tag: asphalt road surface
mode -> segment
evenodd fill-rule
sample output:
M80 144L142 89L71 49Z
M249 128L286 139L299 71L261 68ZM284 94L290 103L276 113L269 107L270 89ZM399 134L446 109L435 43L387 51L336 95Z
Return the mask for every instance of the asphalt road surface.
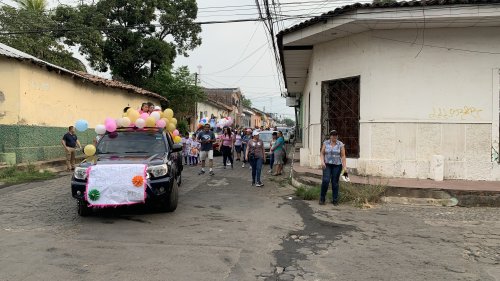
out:
M381 205L365 210L343 205L335 207L331 205L318 206L316 202L306 202L294 198L292 188L264 176L264 188L250 187L250 170L237 165L234 170L223 170L218 163L214 178L207 175L197 176L198 168L187 167L184 173L178 209L173 213L156 213L141 207L99 211L92 217L81 218L76 213L76 202L70 197L69 174L49 181L0 188L0 281L13 280L500 280L500 210L495 208L457 208L392 205Z

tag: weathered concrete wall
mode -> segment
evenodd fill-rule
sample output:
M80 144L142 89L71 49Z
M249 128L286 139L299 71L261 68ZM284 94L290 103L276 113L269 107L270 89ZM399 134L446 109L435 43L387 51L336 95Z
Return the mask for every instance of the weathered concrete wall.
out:
M380 30L362 33L315 45L309 68L309 73L302 99L305 109L303 118L304 126L304 147L310 155L304 163L318 168L321 139L321 82L359 75L361 79L360 124L360 161L350 161L351 165L363 173L389 176L426 178L430 176L430 161L434 154L443 155L445 160L444 178L500 180L500 167L495 160L498 156L499 123L499 100L498 96L500 57L487 53L500 45L499 27L476 27L468 28L427 29L425 35L425 45L451 47L445 48L422 47L420 38L415 42L416 30Z
M0 125L0 153L16 153L16 163L39 161L65 157L64 151L61 142L62 136L67 132L67 128L34 126L20 125ZM78 139L82 145L91 144L95 134L92 129L85 132L77 132Z
M20 83L19 70L20 68L17 61L7 59L0 56L0 124L13 124L17 123L18 119L20 104Z

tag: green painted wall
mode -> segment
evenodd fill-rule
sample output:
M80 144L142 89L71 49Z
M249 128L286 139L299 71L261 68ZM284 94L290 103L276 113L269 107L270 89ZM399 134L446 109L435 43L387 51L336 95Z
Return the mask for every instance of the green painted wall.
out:
M22 163L55 159L65 157L64 150L61 143L62 136L67 132L68 128L38 126L16 125L0 125L0 153L16 153L16 163ZM94 129L89 129L85 132L77 132L78 138L83 147L87 144L91 144L95 134Z

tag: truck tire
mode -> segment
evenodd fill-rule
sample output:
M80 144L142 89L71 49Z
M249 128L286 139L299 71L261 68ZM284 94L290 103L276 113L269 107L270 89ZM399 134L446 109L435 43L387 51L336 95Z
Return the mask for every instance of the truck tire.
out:
M176 210L178 203L178 191L179 193L177 181L174 180L172 188L170 194L166 200L165 201L162 207L163 211L168 212L173 212Z
M92 208L88 206L86 201L79 199L81 200L77 200L77 209L78 215L83 217L90 216L92 213Z

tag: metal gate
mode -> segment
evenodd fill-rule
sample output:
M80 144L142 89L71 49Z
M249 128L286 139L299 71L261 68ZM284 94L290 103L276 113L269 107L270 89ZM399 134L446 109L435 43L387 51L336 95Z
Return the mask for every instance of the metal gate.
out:
M360 76L352 77L322 82L322 112L321 116L322 132L323 139L328 139L330 131L334 129L339 133L339 138L345 145L347 157L354 158L359 158L359 131L360 109Z

